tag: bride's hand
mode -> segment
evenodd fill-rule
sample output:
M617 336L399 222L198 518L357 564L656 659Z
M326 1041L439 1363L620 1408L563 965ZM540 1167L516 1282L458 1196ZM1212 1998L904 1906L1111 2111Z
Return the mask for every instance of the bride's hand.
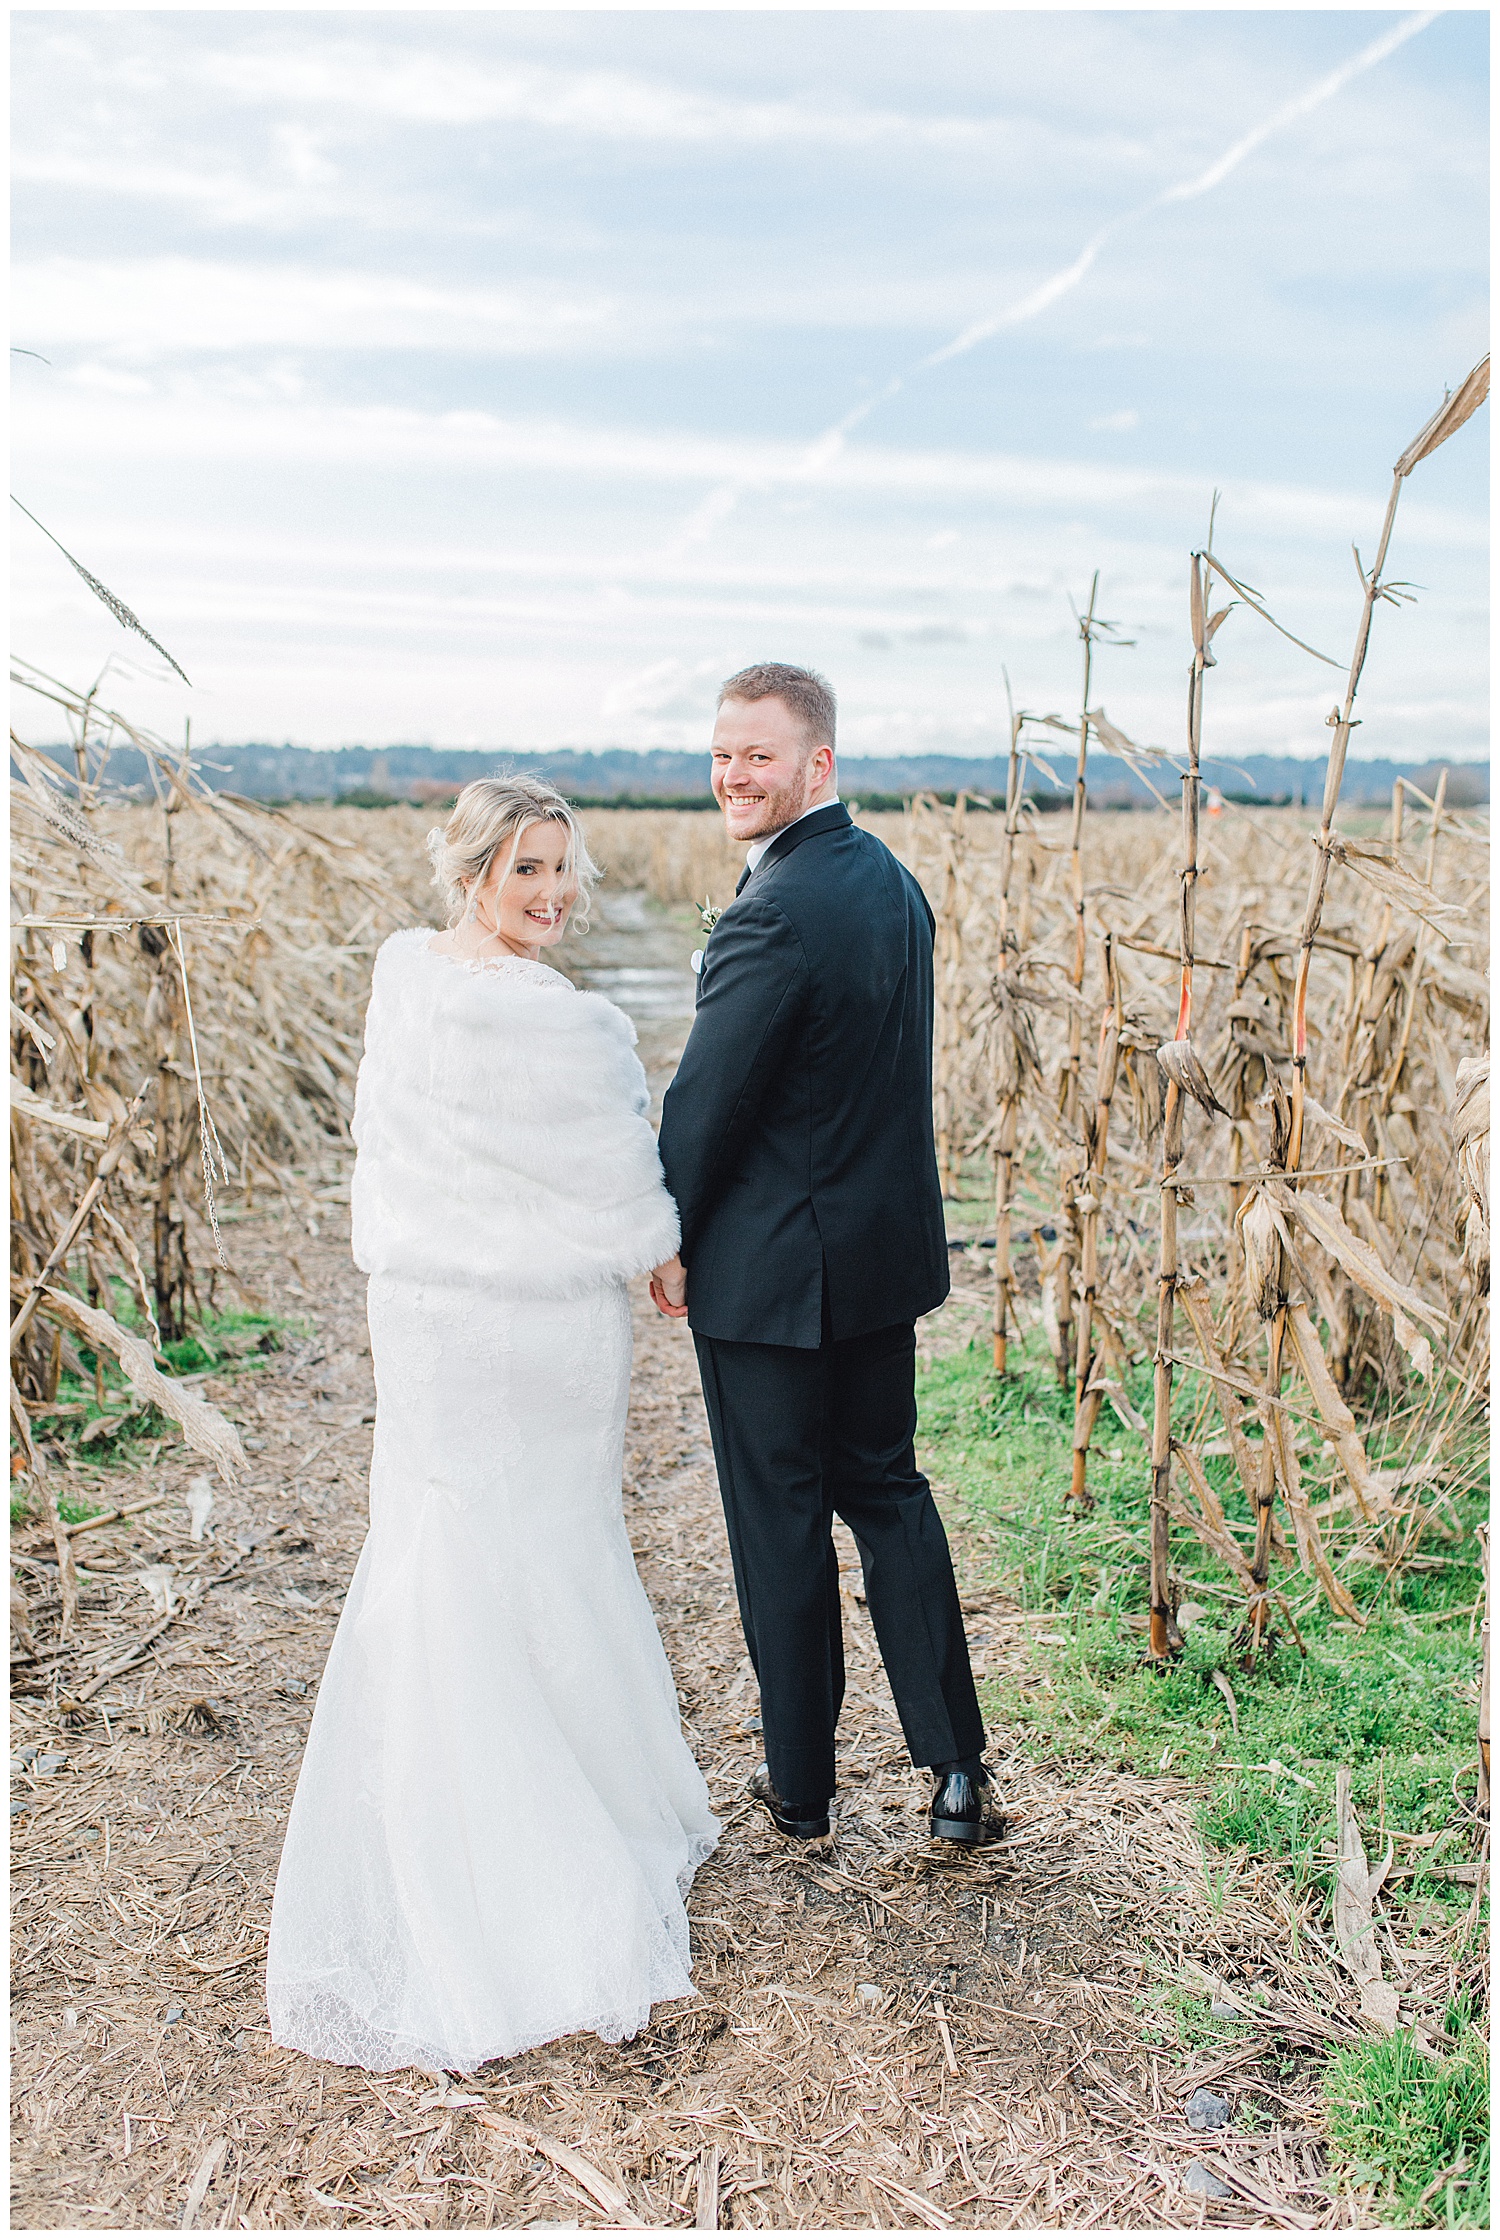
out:
M654 1304L662 1314L675 1319L683 1318L687 1315L686 1298L686 1271L679 1255L674 1254L670 1260L661 1264L653 1271L650 1282L650 1295Z

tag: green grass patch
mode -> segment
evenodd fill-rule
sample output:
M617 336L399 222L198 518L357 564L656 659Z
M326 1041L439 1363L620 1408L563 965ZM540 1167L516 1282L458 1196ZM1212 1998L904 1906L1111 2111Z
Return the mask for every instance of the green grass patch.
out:
M1468 1909L1469 1894L1442 1871L1473 1859L1473 1829L1454 1801L1473 1792L1479 1664L1477 1629L1482 1582L1473 1527L1486 1513L1473 1440L1453 1441L1447 1540L1430 1534L1413 1564L1388 1581L1378 1567L1355 1570L1349 1580L1367 1623L1336 1620L1299 1570L1272 1571L1294 1617L1252 1658L1243 1633L1244 1593L1232 1574L1184 1528L1172 1529L1172 1561L1183 1599L1201 1606L1179 1659L1161 1670L1145 1664L1150 1472L1144 1442L1102 1412L1088 1468L1093 1508L1078 1514L1070 1504L1072 1404L1035 1350L1012 1348L1013 1374L999 1381L979 1344L935 1363L919 1377L920 1457L1003 1592L1046 1621L1027 1632L1035 1684L999 1679L985 1690L990 1721L1035 1755L1102 1761L1147 1775L1169 1770L1194 1782L1209 1897L1233 1858L1262 1860L1332 1902L1335 1769L1351 1767L1355 1807L1373 1853L1391 1834L1436 1838L1424 1846L1396 1846L1397 1864L1422 1870L1400 1886L1408 1918L1445 1926ZM1453 2012L1444 2025L1458 2049L1433 2060L1405 2033L1344 2048L1325 2073L1328 2137L1336 2165L1352 2184L1371 2187L1387 2222L1476 2228L1488 2224L1487 2074L1483 2044L1467 2013ZM1141 2036L1185 2053L1231 2045L1242 2026L1213 2020L1203 2001L1164 1983L1142 2000ZM1227 1514L1249 1536L1249 1511L1227 1458L1206 1458ZM1127 1378L1130 1399L1150 1416L1150 1367ZM1309 1482L1321 1468L1315 1449L1303 1458Z
M1350 2183L1375 2188L1373 2207L1384 2224L1452 2229L1488 2229L1490 2163L1487 2048L1479 2031L1471 2026L1467 2013L1452 2013L1446 2027L1460 2039L1457 2051L1438 2060L1423 2054L1406 2032L1340 2049L1325 2074L1323 2091L1328 2140L1336 2168Z
M34 1438L60 1447L74 1464L126 1470L142 1466L151 1443L177 1439L177 1426L153 1406L140 1404L112 1354L99 1357L84 1343L74 1347L83 1369L64 1368L52 1403L31 1415ZM233 1310L208 1314L181 1337L157 1349L158 1364L169 1374L184 1378L208 1371L223 1377L261 1365L267 1356L280 1350L302 1324L261 1313ZM137 1302L122 1284L108 1304L117 1321L141 1336L149 1335ZM111 1505L62 1496L58 1505L65 1521L77 1523ZM28 1492L11 1492L11 1525L23 1524L33 1513Z
M159 1358L172 1375L187 1376L208 1370L227 1375L247 1366L254 1367L267 1355L282 1350L288 1334L299 1326L279 1317L248 1311L228 1311L210 1314L180 1338L166 1343L159 1350Z
M1213 1846L1277 1861L1297 1878L1328 1876L1318 1846L1332 1837L1334 1769L1351 1766L1356 1807L1368 1828L1444 1836L1421 1853L1425 1877L1441 1895L1441 1864L1466 1852L1466 1831L1452 1826L1455 1794L1473 1760L1478 1678L1474 1609L1482 1584L1473 1535L1438 1544L1443 1559L1388 1584L1377 1568L1354 1573L1354 1591L1369 1620L1362 1628L1333 1618L1300 1571L1272 1573L1291 1607L1301 1644L1283 1621L1259 1657L1248 1657L1242 1635L1243 1592L1230 1573L1185 1529L1173 1528L1173 1562L1183 1597L1206 1612L1188 1631L1182 1658L1160 1671L1143 1662L1148 1573L1149 1462L1142 1440L1102 1413L1088 1470L1093 1509L1077 1514L1069 1506L1072 1406L1050 1370L1030 1358L1002 1382L977 1346L935 1363L920 1379L922 1460L957 1502L971 1538L990 1551L992 1576L1022 1607L1056 1617L1055 1636L1035 1641L1040 1686L997 1683L988 1709L1044 1752L1078 1752L1142 1773L1174 1772L1202 1783L1201 1831ZM1225 1458L1210 1459L1227 1513L1249 1527ZM1456 1503L1465 1528L1484 1514L1477 1492ZM1132 1397L1149 1410L1149 1370L1140 1370Z

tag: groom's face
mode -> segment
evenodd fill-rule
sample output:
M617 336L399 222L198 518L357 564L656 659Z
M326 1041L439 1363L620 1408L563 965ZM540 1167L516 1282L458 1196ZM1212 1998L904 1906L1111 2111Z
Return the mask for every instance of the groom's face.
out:
M835 759L829 746L810 746L801 720L779 697L768 696L752 701L727 699L719 709L712 741L712 790L723 809L730 840L749 842L780 831L803 813L826 787Z

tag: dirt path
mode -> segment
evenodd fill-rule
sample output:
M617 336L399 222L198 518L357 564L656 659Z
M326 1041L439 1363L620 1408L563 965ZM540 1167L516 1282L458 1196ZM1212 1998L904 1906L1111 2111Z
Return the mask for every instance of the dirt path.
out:
M1010 1756L1003 1732L992 1753L1014 1820L1005 1844L966 1859L925 1841L925 1783L908 1768L853 1568L845 1571L849 1672L836 1838L825 1855L785 1847L741 1794L759 1742L690 1338L640 1306L625 1499L632 1536L681 1688L684 1716L726 1830L691 1897L698 1989L619 2049L579 2036L461 2082L413 2073L367 2078L270 2047L260 1972L280 1837L319 1676L362 1534L373 1390L345 1207L335 1199L316 1239L260 1217L236 1225L235 1263L270 1302L306 1317L310 1334L254 1372L206 1387L242 1421L254 1467L248 1485L218 1497L205 1541L190 1539L184 1491L197 1470L168 1454L146 1483L175 1497L156 1517L90 1535L86 1604L76 1644L16 1707L14 1741L68 1762L13 1778L14 2222L35 2228L202 2227L687 2224L808 2228L1352 2223L1321 2178L1302 2054L1334 2031L1298 1996L1275 1891L1208 1890L1182 1786ZM1262 2026L1190 2063L1145 2043L1138 2003L1169 1967L1181 1980L1259 1986ZM960 1542L965 1604L980 1673L1027 1675L1035 1623L994 1597ZM179 1614L131 1669L70 1714L68 1695L156 1622L137 1572L167 1566ZM1196 2134L1183 2109L1200 2082L1231 2102L1229 2128ZM1226 2191L1210 2202L1184 2185L1195 2161ZM44 1583L47 1541L33 1531L19 1545Z

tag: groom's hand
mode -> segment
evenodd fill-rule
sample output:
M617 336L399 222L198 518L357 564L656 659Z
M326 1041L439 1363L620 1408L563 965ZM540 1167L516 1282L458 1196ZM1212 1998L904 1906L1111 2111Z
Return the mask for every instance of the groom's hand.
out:
M653 1271L650 1281L650 1295L654 1304L663 1315L676 1319L686 1318L686 1271L679 1255L674 1255L671 1260L660 1265Z

